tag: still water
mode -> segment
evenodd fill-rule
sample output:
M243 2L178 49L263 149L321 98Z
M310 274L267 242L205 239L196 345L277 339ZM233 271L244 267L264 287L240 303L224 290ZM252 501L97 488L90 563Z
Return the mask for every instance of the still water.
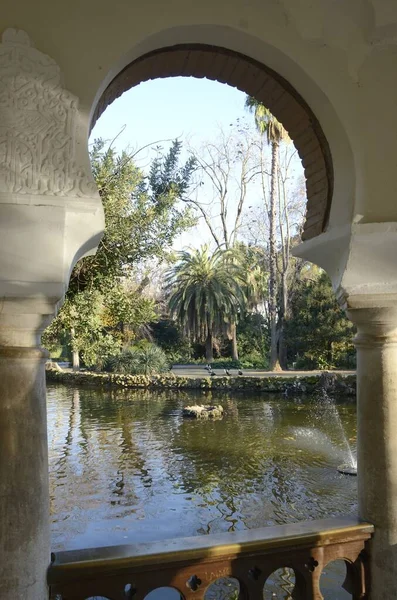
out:
M54 550L121 544L255 528L356 512L356 478L339 475L335 467L348 459L339 418L354 452L356 437L355 406L352 402L332 404L311 398L285 399L277 395L188 393L182 391L161 392L87 389L48 385L48 411L52 544ZM182 418L182 407L197 403L223 404L225 416L219 421L195 421Z

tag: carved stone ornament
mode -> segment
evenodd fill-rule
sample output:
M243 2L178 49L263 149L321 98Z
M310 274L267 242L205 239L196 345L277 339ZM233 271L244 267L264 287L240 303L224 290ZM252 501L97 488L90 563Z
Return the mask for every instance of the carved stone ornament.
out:
M0 48L0 195L8 194L71 197L97 197L96 187L89 168L76 159L75 146L78 99L62 87L60 69L53 60L33 47L26 32L14 29L8 29L3 33Z

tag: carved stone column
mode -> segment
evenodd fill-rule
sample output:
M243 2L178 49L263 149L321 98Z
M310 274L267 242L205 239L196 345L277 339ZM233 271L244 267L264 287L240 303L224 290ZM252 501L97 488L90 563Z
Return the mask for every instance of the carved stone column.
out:
M8 600L28 598L37 600L47 598L48 594L45 576L49 561L50 542L47 441L44 367L46 358L46 352L38 348L27 347L1 346L0 352L0 597Z
M90 170L87 146L88 123L78 109L78 99L62 87L60 71L52 59L35 49L25 32L9 29L3 33L0 49L0 596L1 600L43 600L47 597L46 572L50 558L48 471L44 365L47 354L40 348L40 333L51 320L63 299L72 267L79 258L95 250L103 231L103 211Z
M357 396L358 440L358 487L359 517L374 524L375 531L370 550L371 599L394 600L397 596L397 299L392 305L379 308L360 308L348 310L348 315L356 325L358 331L355 340L357 351Z
M375 525L375 533L370 545L370 600L394 600L397 596L397 261L397 223L364 223L332 231L301 245L296 254L322 266L331 277L336 294L347 314L357 327L355 342L357 349L357 413L358 435L358 489L359 517Z

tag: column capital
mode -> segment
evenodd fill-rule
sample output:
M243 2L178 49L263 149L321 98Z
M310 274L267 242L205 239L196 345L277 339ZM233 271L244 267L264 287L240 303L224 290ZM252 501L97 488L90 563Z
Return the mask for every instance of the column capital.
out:
M19 349L21 355L27 356L28 351L36 350L41 353L40 343L41 335L44 330L50 323L53 317L57 302L50 298L45 302L33 299L9 298L0 301L0 353L3 349L5 353Z
M369 347L391 345L397 345L397 295L393 306L388 305L384 306L369 306L357 308L352 308L347 310L347 315L357 328L357 333L354 339L354 344L358 347Z

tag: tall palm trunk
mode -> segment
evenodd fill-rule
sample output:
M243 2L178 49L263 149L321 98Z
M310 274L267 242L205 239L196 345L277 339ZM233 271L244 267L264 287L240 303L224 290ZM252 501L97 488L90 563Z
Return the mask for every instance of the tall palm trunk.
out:
M206 359L209 364L213 361L213 337L212 332L208 332L207 338L205 343Z
M230 327L231 333L231 348L232 360L237 361L238 361L239 357L238 353L237 334L236 322L233 322Z
M268 309L269 315L271 344L270 349L270 370L276 370L278 365L278 343L277 320L277 261L276 234L277 210L278 173L279 163L279 142L273 140L271 145L272 151L271 176L271 187L269 213L269 305Z
M285 337L284 332L288 306L287 307L288 297L288 289L287 274L284 270L281 277L281 307L279 320L278 325L278 356L280 365L283 370L287 370L287 350L285 342Z
M229 331L231 338L231 353L233 362L239 360L238 350L237 331L237 326L234 320L230 325L230 331ZM227 235L225 235L224 240L226 250L230 250L230 246L229 241ZM220 246L217 247L220 249Z

